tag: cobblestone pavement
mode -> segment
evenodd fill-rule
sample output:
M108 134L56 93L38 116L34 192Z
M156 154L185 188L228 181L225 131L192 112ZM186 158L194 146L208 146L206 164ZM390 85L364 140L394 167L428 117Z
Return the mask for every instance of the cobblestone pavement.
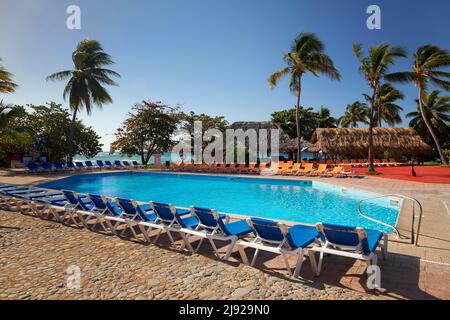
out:
M78 229L33 217L11 212L0 211L0 299L299 299L374 299L388 297L348 289L340 285L329 285L316 278L312 274L309 264L305 261L302 273L307 280L290 280L280 267L274 271L251 267L238 263L236 252L230 262L221 262L204 253L192 254L183 253L166 245L148 245L94 232L84 229ZM68 273L76 270L72 266L79 267L81 272L81 286L80 290L67 288L67 280L75 279ZM365 279L364 273L357 276Z

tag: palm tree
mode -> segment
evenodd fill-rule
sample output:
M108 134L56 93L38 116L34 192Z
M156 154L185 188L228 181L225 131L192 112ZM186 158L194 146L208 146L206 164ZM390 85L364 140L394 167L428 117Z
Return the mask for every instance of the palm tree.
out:
M336 128L338 121L337 119L331 116L331 112L329 108L325 106L322 106L317 114L317 127L320 128Z
M443 136L448 136L450 132L449 122L450 124L450 96L441 96L439 90L435 90L424 96L422 106L424 116L434 129ZM416 99L417 107L417 111L408 113L405 117L412 118L409 124L409 126L413 128L424 137L430 137L429 133L420 109L420 103L418 99ZM426 138L427 141L431 139Z
M74 66L74 70L68 70L55 73L47 77L47 80L62 80L69 79L63 93L63 98L69 97L69 102L70 108L73 113L72 122L69 135L69 161L73 156L74 145L73 144L74 130L76 123L77 113L81 111L84 107L89 116L92 111L92 104L96 105L100 108L105 104L113 102L111 97L103 85L117 85L111 78L112 76L121 77L118 73L109 69L105 69L104 66L113 64L111 57L104 52L99 42L95 40L83 40L78 45L72 55L72 59Z
M284 60L287 66L277 71L269 77L269 84L272 90L281 78L286 75L290 74L290 91L297 94L296 113L297 149L297 162L301 158L300 123L299 117L300 107L300 103L302 88L302 79L305 74L310 73L318 78L321 73L335 80L340 80L340 73L334 66L332 59L324 53L324 44L319 40L315 34L311 33L301 33L295 40L291 48L291 52L284 55Z
M386 122L391 127L402 122L402 117L401 119L400 112L404 109L395 103L398 99L403 100L404 96L402 92L394 87L389 83L385 83L381 85L377 93L375 103L374 123L378 123L378 127L382 127L382 121ZM370 95L364 94L366 101L370 102Z
M359 70L365 77L372 92L370 99L369 124L369 148L368 152L369 172L374 172L373 153L373 138L374 116L376 105L376 96L381 85L381 80L386 77L389 67L395 63L395 58L400 57L407 57L406 53L404 49L399 47L394 47L387 43L383 43L376 47L369 47L368 52L368 56L362 57L362 44L353 44L353 50L360 64Z
M368 108L366 104L359 101L357 101L352 104L347 105L346 110L343 116L339 120L340 125L344 128L358 128L358 123L369 124L368 117Z
M450 55L447 50L444 50L434 45L424 45L426 46L419 47L414 55L414 61L411 72L401 72L392 74L386 77L389 81L405 82L414 83L418 90L418 96L419 110L425 124L436 146L441 160L443 164L448 165L448 161L443 153L439 140L434 131L432 124L426 116L425 111L423 106L429 82L448 91L450 88L450 81L445 79L450 79L450 73L441 70L450 65Z
M13 75L5 69L3 65L0 64L0 93L10 93L14 92L18 85L12 82L12 77ZM0 63L2 61L1 57L0 59Z

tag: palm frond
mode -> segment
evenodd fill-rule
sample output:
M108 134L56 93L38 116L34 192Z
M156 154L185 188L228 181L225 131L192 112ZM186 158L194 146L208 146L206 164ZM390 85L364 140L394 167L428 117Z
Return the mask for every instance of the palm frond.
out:
M268 80L270 88L273 89L277 84L280 79L284 76L288 74L290 70L289 69L288 67L284 67L271 75Z

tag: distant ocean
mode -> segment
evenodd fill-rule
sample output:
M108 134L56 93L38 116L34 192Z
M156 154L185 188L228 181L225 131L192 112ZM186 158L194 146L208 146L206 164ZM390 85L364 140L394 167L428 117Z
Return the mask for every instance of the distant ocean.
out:
M139 163L141 162L141 158L139 155L135 155L131 157L123 156L122 157L119 153L115 153L111 154L108 152L100 152L98 155L93 158L87 158L81 155L77 155L74 157L74 161L84 161L89 160L93 161L100 160L104 161L107 160L113 161L118 160L122 161L125 160L133 161L134 160L138 161ZM171 153L164 153L162 156L161 162L164 163L167 161L171 161ZM312 155L308 153L304 152L302 154L302 158L306 158L308 159L312 158ZM153 164L154 162L154 157L152 156L149 162L149 164ZM287 158L287 155L284 156Z

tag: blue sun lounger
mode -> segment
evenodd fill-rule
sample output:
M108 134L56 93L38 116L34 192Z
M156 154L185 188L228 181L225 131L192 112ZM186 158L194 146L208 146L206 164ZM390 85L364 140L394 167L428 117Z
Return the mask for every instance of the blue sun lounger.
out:
M102 160L97 160L96 163L98 168L103 169L105 168L105 165Z
M294 254L298 256L295 270L293 276L298 277L300 273L305 254L308 253L306 248L312 244L318 239L319 235L316 228L303 225L296 225L288 228L287 226L276 221L252 217L248 221L256 237L253 241L239 241L237 245L242 259L244 263L249 264L248 259L244 248L249 247L255 249L254 255L250 264L252 267L255 263L260 250L282 255L289 275L292 276L291 270L286 254ZM312 268L316 272L317 267L314 259L310 260Z
M76 170L77 168L73 162L72 161L68 161L66 165L66 167L70 170Z
M89 170L93 170L96 169L92 162L93 161L85 161L86 168Z
M161 226L160 231L157 236L154 242L156 242L163 231L166 232L172 244L176 244L171 233L172 231L179 233L179 229L181 228L180 224L178 223L177 216L180 217L190 214L190 210L181 209L177 208L170 204L155 202L151 201L150 206L157 217L155 223Z
M105 167L109 169L112 169L113 167L112 163L111 162L111 161L106 160L105 163Z
M82 224L84 225L84 220L82 212L88 212L93 207L91 201L87 199L85 195L80 195L74 191L66 190L61 190L67 202L64 206L64 213L60 220L62 224L65 223L68 217L76 226L81 226L75 218L77 215L80 219Z
M128 161L122 161L123 166L126 168L131 169L132 167Z
M135 201L130 199L116 198L115 200L121 208L122 212L121 216L117 222L126 225L126 228L122 231L120 235L123 236L126 230L130 229L136 239L139 239L138 235L133 227L138 226L146 241L150 241L148 237L148 232L141 223L154 223L156 220L156 215L151 208L149 204L139 204ZM113 231L117 234L116 230Z
M60 161L55 161L53 165L56 171L67 171L68 169L69 168L64 167Z
M320 253L320 257L317 270L317 275L319 275L321 271L324 255L327 254L337 255L366 261L367 266L372 265L377 265L377 255L376 250L378 246L382 246L382 253L384 258L387 258L388 238L387 234L377 230L365 229L357 227L352 227L329 224L321 223L317 223L316 227L320 237L321 246L313 247L311 251ZM381 241L383 238L383 244L381 245Z
M132 164L135 168L139 169L137 168L143 168L143 166L139 164L135 159L133 162L132 160Z
M114 162L114 168L116 169L120 169L124 168L124 167L121 162L122 161L116 160Z
M27 167L30 173L37 173L43 170L42 169L42 168L33 161L30 161L27 165Z
M76 163L75 161L76 168L80 170L82 170L86 169L86 168L83 163L84 162L78 161Z
M199 249L205 238L209 241L213 249L216 256L220 259L227 260L231 256L237 240L250 234L252 231L250 227L245 220L230 222L229 216L224 214L219 213L215 210L191 206L191 215L196 217L198 220L198 225L184 226L181 232L184 233L185 239L184 243L186 244L189 250L195 252ZM215 241L220 241L229 242L227 250L223 257L221 257ZM201 239L196 249L193 249L189 241L189 237L197 237Z
M66 197L58 195L53 195L53 193L50 193L45 196L31 199L30 205L31 209L35 215L43 219L49 219L51 215L56 221L61 222L61 211L57 209L63 209L67 202Z
M46 189L34 188L30 189L15 191L10 191L5 194L10 197L8 201L5 201L5 205L8 211L19 211L23 213L26 213L32 210L31 207L31 202L37 199L42 198L57 196L61 196L61 192L52 192Z
M51 163L47 162L46 162L42 164L42 168L44 172L45 171L49 172L53 171L53 165Z

